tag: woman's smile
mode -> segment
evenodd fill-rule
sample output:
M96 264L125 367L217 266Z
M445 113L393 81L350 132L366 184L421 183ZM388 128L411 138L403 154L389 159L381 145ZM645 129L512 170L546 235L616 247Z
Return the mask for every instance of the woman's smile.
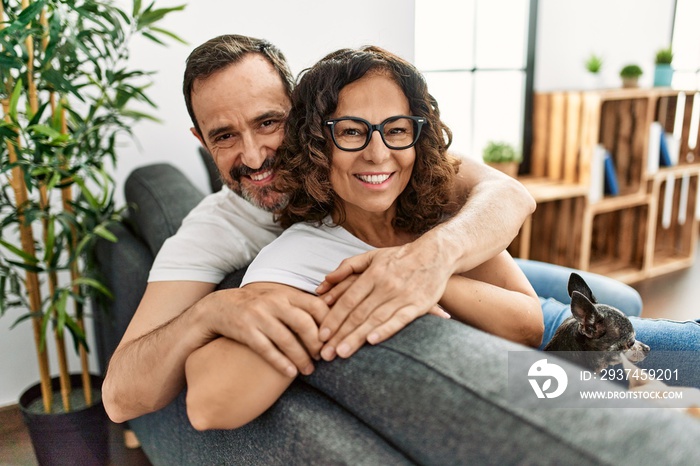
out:
M360 182L363 186L369 189L374 189L386 187L389 184L394 172L383 173L359 173L354 175Z

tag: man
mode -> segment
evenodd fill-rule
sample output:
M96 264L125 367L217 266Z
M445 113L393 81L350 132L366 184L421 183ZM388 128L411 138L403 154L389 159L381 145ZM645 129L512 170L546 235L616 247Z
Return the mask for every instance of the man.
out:
M285 201L270 188L274 176L269 167L281 140L293 79L283 55L268 42L237 36L228 36L212 40L196 49L188 60L184 86L185 100L194 125L192 132L212 156L229 191L215 194L198 207L175 237L166 242L155 263L146 292L125 335L111 360L104 386L104 401L109 414L117 423L164 407L184 388L184 362L191 352L221 335L249 346L274 366L291 377L313 372L312 358L322 353L328 359L351 356L365 341L373 328L365 328L363 333L352 332L360 324L380 314L392 317L376 321L377 325L393 319L396 330L437 303L449 276L458 271L470 269L504 249L516 234L523 221L534 209L534 201L518 182L474 162L465 161L460 171L464 198L469 190L470 199L458 217L426 234L411 245L368 253L343 263L322 291L339 284L322 299L292 290L286 295L254 295L239 289L211 293L226 273L246 265L262 247L280 232L266 212ZM225 256L226 263L217 274L191 274L210 256ZM218 221L217 215L228 216L225 224ZM184 263L170 264L173 257L182 259ZM350 273L362 273L355 282ZM338 298L331 311L327 306ZM208 231L213 238L201 237ZM124 374L138 374L137 379Z
M362 322L394 322L397 329L433 307L451 274L475 266L505 248L534 207L531 199L519 184L467 161L460 172L470 190L470 200L460 215L405 247L375 251L349 260L328 278L335 291L317 298L291 289L286 294L252 294L244 289L211 292L227 272L243 266L279 232L265 211L284 201L268 188L274 176L268 165L280 143L292 80L282 56L270 43L238 36L224 36L197 47L188 60L184 90L196 136L212 155L228 189L211 196L196 208L158 255L145 295L123 339L112 358L103 388L103 401L110 417L119 422L157 411L172 410L168 426L156 419L147 427L168 460L189 463L302 464L352 461L359 464L460 463L490 459L495 462L611 461L648 457L649 451L634 452L629 446L644 434L649 417L637 412L618 420L612 411L550 410L525 411L508 406L503 375L506 353L523 348L445 319L419 319L387 341L355 353L374 328L354 333ZM184 366L191 353L219 337L230 338L248 346L290 378L302 374L267 413L236 431L189 432L173 440L172 430L189 424L183 413ZM681 434L694 428L663 415L654 418L672 455L682 459L694 454L681 444ZM580 417L584 426L597 422L611 426L611 432L594 429L582 433ZM313 362L321 355L333 360L333 352L344 358L329 364Z

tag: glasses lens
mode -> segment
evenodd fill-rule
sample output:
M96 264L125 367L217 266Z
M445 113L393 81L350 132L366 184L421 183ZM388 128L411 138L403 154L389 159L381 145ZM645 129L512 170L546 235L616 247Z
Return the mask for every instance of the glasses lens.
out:
M349 119L345 119L336 122L333 127L335 141L339 148L346 150L350 150L357 149L363 146L366 142L369 129L365 123L361 121Z
M417 123L413 119L405 117L395 117L384 122L383 137L385 143L389 148L396 149L400 149L407 148L414 144L418 133Z

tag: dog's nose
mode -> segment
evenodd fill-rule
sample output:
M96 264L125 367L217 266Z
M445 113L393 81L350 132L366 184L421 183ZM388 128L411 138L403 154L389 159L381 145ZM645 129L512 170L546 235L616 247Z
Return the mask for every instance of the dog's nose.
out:
M650 351L650 347L647 345L639 341L636 341L636 343L640 345L641 350L645 355L649 353Z

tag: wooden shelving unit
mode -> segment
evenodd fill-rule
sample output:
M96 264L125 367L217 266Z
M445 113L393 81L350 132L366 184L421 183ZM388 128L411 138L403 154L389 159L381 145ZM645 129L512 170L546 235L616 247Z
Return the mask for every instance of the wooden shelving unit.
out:
M700 115L700 92L653 88L543 93L535 94L534 103L531 173L519 178L538 202L538 207L509 249L514 256L539 260L603 274L631 283L692 265L698 236L698 191L700 183L700 143L698 139L698 119ZM594 151L601 144L610 154L616 169L620 194L590 200ZM649 161L650 126L655 121L660 123L664 131L680 137L679 159L676 166L655 168Z

